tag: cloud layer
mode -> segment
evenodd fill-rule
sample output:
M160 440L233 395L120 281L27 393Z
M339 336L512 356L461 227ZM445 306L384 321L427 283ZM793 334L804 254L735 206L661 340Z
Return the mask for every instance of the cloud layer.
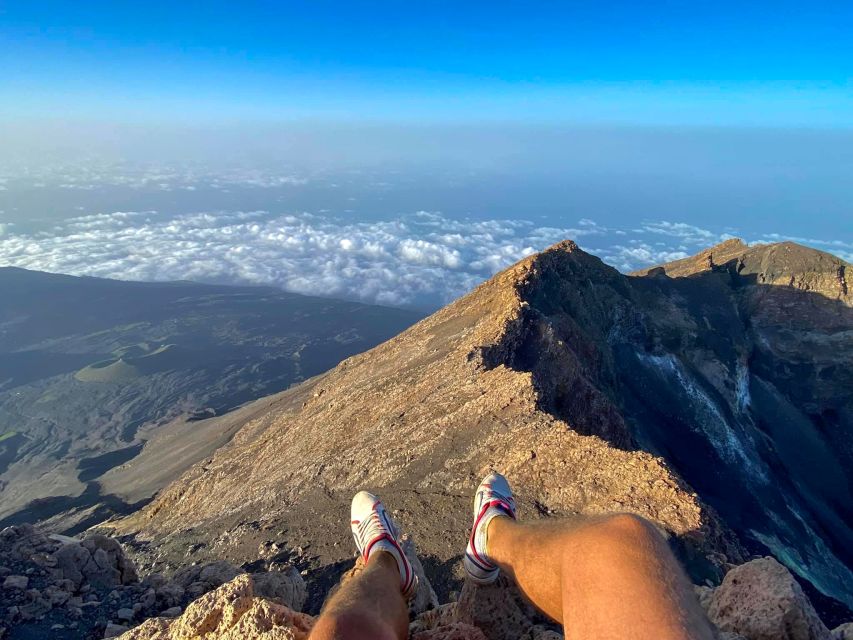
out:
M47 231L17 233L14 225L0 225L0 264L61 273L139 280L192 280L210 282L271 285L299 293L349 298L389 305L413 305L429 308L448 302L511 263L568 237L622 271L684 257L730 236L678 222L650 221L632 228L614 229L584 218L572 227L539 227L528 220L457 220L432 212L420 212L380 222L351 222L335 217L305 213L282 215L256 211L205 213L172 216L151 212L117 212L73 217ZM842 242L799 239L850 259L853 246ZM776 241L780 236L754 239Z

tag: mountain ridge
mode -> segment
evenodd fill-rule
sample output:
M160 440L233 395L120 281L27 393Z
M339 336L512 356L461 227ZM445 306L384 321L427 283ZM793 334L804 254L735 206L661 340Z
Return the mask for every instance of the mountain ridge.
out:
M674 279L652 267L644 276L625 276L567 240L523 260L387 342L282 395L268 413L245 424L232 443L192 469L139 513L112 526L145 545L155 539L166 548L200 540L199 558L214 552L244 562L273 530L285 531L286 544L312 545L317 565L332 567L346 559L347 537L338 522L352 492L363 487L380 492L389 504L399 506L403 526L418 536L420 548L443 570L447 590L455 584L452 567L467 525L467 493L486 468L500 467L518 487L524 518L628 510L655 521L667 532L696 579L719 580L727 567L748 557L749 549L770 548L800 574L837 598L846 599L844 544L851 534L844 524L849 489L828 487L813 473L773 449L790 447L788 435L771 432L759 418L775 411L800 428L829 477L849 486L844 448L833 451L812 420L801 399L786 398L798 373L785 373L792 357L804 355L789 344L791 331L821 347L810 379L832 374L832 362L846 360L850 299L831 270L847 264L827 254L785 245L751 248L731 242L710 250L726 258ZM843 371L814 401L834 404L838 443L850 427ZM809 266L789 287L760 283L761 265L773 267L773 284L787 272ZM779 263L792 253L816 256L814 261ZM706 471L703 478L690 470L698 464ZM779 490L768 480L780 472ZM813 315L796 324L800 311ZM763 500L771 516L759 512Z

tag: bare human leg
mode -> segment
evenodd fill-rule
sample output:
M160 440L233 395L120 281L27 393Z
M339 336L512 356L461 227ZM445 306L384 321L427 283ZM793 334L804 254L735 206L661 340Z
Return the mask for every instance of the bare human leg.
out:
M316 622L310 635L310 640L405 640L408 635L408 611L400 585L400 574L397 561L391 554L380 550L371 554L364 570L342 585L327 603Z
M698 604L690 584L663 538L650 523L634 515L618 514L579 520L537 524L519 524L509 517L495 517L488 523L486 552L489 560L511 576L530 601L546 614L564 625L566 639L709 640L714 638L710 625Z

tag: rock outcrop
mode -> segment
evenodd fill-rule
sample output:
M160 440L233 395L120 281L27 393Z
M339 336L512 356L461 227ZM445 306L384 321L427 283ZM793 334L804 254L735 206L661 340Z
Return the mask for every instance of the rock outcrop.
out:
M158 618L150 619L121 636L121 640L194 640L198 638L214 638L221 640L305 640L312 626L313 618L276 601L255 596L253 578L247 574L242 574L192 603L182 615L175 619Z
M813 607L789 571L771 556L748 562L729 571L722 583L713 593L708 603L707 610L710 619L720 630L737 633L751 640L832 640L830 632L821 621Z
M119 640L192 640L203 637L212 640L298 640L306 638L314 623L314 617L295 611L277 598L265 598L258 595L254 576L242 574L191 603L182 615L175 619L153 618L123 634ZM504 581L488 588L468 585L458 601L420 612L410 625L410 639L415 640L559 640L563 635L535 621L537 616L512 586ZM357 567L344 577L344 582L359 572ZM429 590L429 582L423 585Z
M28 524L4 528L0 534L0 639L8 628L9 639L40 637L63 638L100 638L120 635L136 624L157 615L165 619L178 617L186 605L223 584L245 576L252 580L256 594L298 611L305 602L307 594L304 579L291 565L281 565L275 570L247 574L244 570L224 562L187 567L170 580L159 574L150 574L140 580L134 564L117 541L102 535L96 535L80 540L63 536L49 536Z
M5 578L0 594L0 621L0 640L37 637L68 638L120 638L124 640L292 640L307 638L316 617L300 611L306 600L306 583L293 566L249 573L224 561L183 568L170 580L157 573L123 584L117 576L112 584L73 583L54 562L69 545L110 549L117 565L136 575L135 569L117 541L100 538L95 540L52 539L26 525L1 531L0 539L8 544L0 553L0 576ZM697 596L724 640L847 640L853 623L842 625L830 633L789 571L769 556L730 569L719 587L696 586ZM419 590L410 603L410 640L562 640L559 627L545 618L526 602L506 575L487 587L465 581L460 593L441 605L410 537L402 544L419 577ZM360 558L341 580L350 580L362 570Z
M830 633L817 617L812 606L787 569L771 558L761 558L731 569L720 587L710 592L706 603L710 617L717 626L719 640L844 640L852 625L844 625ZM152 619L124 634L120 640L188 640L202 637L213 640L242 638L246 640L304 638L314 623L313 617L295 611L276 598L260 598L251 575L242 574L189 606L184 614L175 620ZM414 611L409 630L411 640L561 640L563 636L558 627L545 620L525 601L507 578L502 577L494 585L482 586L466 583L458 599L420 612ZM357 567L343 578L347 580L359 572Z

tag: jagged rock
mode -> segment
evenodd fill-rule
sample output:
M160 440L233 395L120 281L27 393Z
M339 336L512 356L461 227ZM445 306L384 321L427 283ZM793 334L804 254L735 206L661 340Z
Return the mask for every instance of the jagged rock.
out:
M436 608L439 604L437 596L433 588L426 575L422 565L417 555L416 548L412 536L406 534L402 542L403 550L412 565L413 570L419 581L418 589L414 597L409 603L409 608L410 616L415 616L427 610Z
M529 605L523 602L514 586L504 578L498 587L477 587L472 584L463 590L459 601L445 604L420 614L410 625L410 639L415 640L426 640L451 638L496 640L513 638L519 640L562 640L563 635L541 625L533 624L532 617L536 617Z
M167 618L175 618L179 616L182 612L181 607L172 607L161 612L160 616Z
M169 582L167 578L160 573L151 573L143 578L142 585L146 587L151 587L156 590L164 585Z
M101 535L96 535L82 541L80 544L92 554L92 561L99 571L90 566L85 567L92 573L83 572L91 584L97 584L104 580L106 585L115 584L128 584L139 581L134 565L125 555L119 543L111 538Z
M257 596L275 600L287 606L295 611L301 611L307 598L307 588L303 579L298 570L291 566L282 571L274 571L252 574L254 585L254 591Z
M853 640L853 622L849 622L841 625L832 630L832 640Z
M45 587L43 594L50 603L52 607L56 607L64 605L71 597L69 592L54 585L49 585L46 589Z
M694 585L694 591L701 607L707 612L712 597L714 592L714 589L710 587L702 585Z
M708 608L709 619L721 630L738 633L752 640L831 640L830 632L823 624L799 585L787 569L770 556L748 562L729 571L722 583L715 591Z
M523 599L513 584L502 574L494 584L481 586L466 580L457 603L454 620L480 628L490 640L517 640L533 633L535 612Z
M139 605L141 610L148 611L152 610L155 606L157 601L155 588L149 587L140 597L136 604Z
M172 620L161 618L151 619L121 636L121 640L188 640L204 637L220 640L305 640L314 621L311 616L295 612L284 605L256 597L253 588L253 577L242 573L231 581L206 594L188 606L183 614Z
M180 604L184 598L185 590L181 585L176 582L167 582L155 590L157 604L162 608L167 608L176 606Z
M564 636L561 634L552 630L536 624L531 630L528 637L523 640L563 640Z
M417 632L410 635L410 640L489 640L480 629L471 625L457 622L453 622L436 628Z
M7 527L0 532L0 542L8 551L6 552L12 560L21 561L29 560L34 555L40 551L49 552L53 550L54 546L48 537L28 523Z
M120 624L108 623L104 632L103 638L112 638L117 637L124 633L128 630L128 626Z
M83 541L65 544L56 551L55 556L56 567L55 572L58 577L72 581L79 588L85 583L107 587L133 583L137 581L138 577L133 563L127 558L117 541L102 535L96 535Z
M455 618L457 604L456 601L439 605L438 607L426 611L420 614L415 618L410 625L410 635L425 631L432 630L443 625L449 625L453 623Z
M193 566L184 568L175 573L173 581L177 583L189 591L192 585L198 583L202 583L210 588L214 588L230 581L238 575L244 573L243 570L225 561L217 561L201 565Z
M134 617L134 611L129 608L121 608L116 611L116 618L120 620L130 622Z
M84 578L82 569L88 562L90 558L89 552L78 543L73 543L62 547L56 552L55 557L57 564L56 568L60 576L71 581L78 587L82 585Z
M26 576L16 575L8 575L3 583L3 588L6 589L26 590L29 580Z

